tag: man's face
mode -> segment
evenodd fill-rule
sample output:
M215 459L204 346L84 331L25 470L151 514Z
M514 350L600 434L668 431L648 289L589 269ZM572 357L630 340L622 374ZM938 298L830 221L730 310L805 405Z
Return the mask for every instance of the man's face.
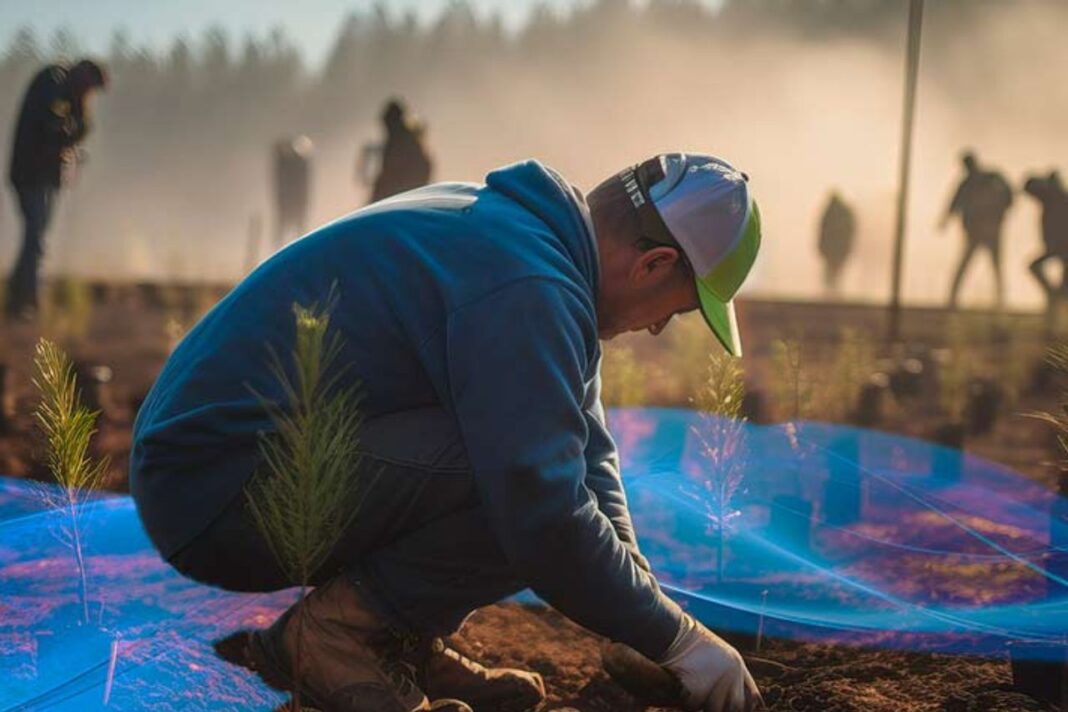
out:
M658 247L642 252L635 247L621 252L602 272L602 288L598 308L599 338L608 340L622 333L646 330L654 336L661 333L673 316L695 310L699 305L696 285L690 270L682 265L680 252L671 247Z

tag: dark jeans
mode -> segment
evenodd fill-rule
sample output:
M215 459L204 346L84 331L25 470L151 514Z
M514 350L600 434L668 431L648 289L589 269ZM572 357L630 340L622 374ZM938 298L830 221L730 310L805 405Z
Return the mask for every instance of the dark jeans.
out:
M44 185L36 186L18 186L15 190L23 217L24 227L23 243L8 282L8 290L6 308L8 315L17 316L28 308L36 309L38 305L38 279L41 259L43 255L45 232L52 217L58 191L55 187Z
M398 630L426 635L444 635L455 631L471 611L499 600L526 587L514 576L488 525L475 489L461 439L451 418L436 408L389 415L366 422L361 437L362 473L374 479L358 512L311 583L318 585L337 575L350 575L379 614ZM251 520L243 493L198 537L169 560L177 570L195 580L236 591L270 591L290 586Z

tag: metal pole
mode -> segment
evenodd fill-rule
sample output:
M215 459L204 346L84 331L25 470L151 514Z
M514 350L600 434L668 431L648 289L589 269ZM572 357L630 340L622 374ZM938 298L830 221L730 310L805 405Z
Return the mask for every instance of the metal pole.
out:
M888 340L894 342L900 340L901 283L911 159L911 151L917 81L924 0L910 0L908 22L908 45L906 61L906 75L900 163L899 184L896 218L892 281L892 293L890 306Z

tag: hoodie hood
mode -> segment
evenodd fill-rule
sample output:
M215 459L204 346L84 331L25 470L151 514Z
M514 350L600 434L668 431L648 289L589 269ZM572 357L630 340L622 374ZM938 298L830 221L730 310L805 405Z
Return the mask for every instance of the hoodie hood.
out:
M536 160L528 160L504 167L489 173L486 178L486 186L517 203L544 222L561 240L575 264L589 283L593 295L598 295L599 277L599 265L595 235L590 214L583 195L557 172Z

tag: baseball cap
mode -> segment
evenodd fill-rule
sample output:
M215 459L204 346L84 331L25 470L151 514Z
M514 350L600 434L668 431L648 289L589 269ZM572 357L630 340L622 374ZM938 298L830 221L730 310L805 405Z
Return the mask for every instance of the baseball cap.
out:
M675 153L657 155L618 174L637 212L644 236L657 242L678 245L692 266L695 276L701 312L707 324L725 349L734 356L742 356L742 346L735 315L733 298L751 269L759 249L761 238L760 213L748 187L748 177L725 161L708 155Z

